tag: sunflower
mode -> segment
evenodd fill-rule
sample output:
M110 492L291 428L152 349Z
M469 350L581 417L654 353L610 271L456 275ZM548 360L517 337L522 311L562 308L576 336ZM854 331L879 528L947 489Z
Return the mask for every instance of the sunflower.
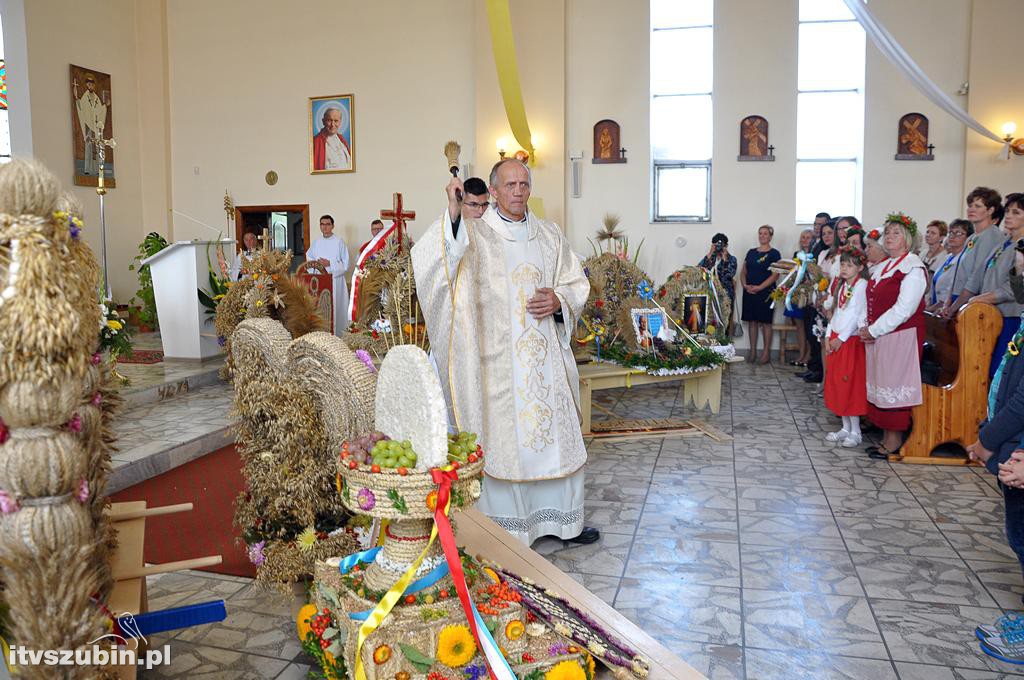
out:
M450 625L441 630L438 640L437 659L443 664L452 668L458 668L464 666L472 659L476 652L476 645L471 633L465 625Z
M317 541L317 535L314 527L310 526L305 529L298 535L296 540L298 548L303 552L307 552L312 549Z
M576 661L562 661L549 670L544 677L545 680L586 680L587 677L585 672Z
M310 620L318 611L316 604L305 604L300 610L297 616L297 631L299 640L305 643L306 635L311 631Z

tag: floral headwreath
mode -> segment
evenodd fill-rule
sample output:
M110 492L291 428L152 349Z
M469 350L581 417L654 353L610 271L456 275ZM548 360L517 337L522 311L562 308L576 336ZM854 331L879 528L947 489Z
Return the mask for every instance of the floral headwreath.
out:
M899 210L897 212L888 214L885 220L886 224L893 222L903 225L906 230L910 233L911 237L916 237L918 231L917 222Z
M839 253L840 257L845 256L855 259L858 264L863 267L867 262L866 254L860 249L855 246L846 245L839 248Z
M878 228L874 228L865 235L865 239L869 239L873 241L878 242L882 239L882 235Z

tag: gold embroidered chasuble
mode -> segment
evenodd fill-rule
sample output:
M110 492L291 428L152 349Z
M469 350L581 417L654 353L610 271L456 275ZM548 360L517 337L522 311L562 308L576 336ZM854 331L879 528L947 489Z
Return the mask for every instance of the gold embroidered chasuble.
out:
M512 482L564 478L581 468L586 460L579 419L579 377L571 349L573 330L589 293L589 284L578 261L558 227L529 213L524 223L506 223L491 206L479 220L463 220L456 239L446 212L411 249L418 299L425 316L433 353L453 421L463 430L478 433L487 456L485 470L489 476ZM552 316L536 321L525 309L526 301L541 287L552 288L560 301L564 323L556 322Z

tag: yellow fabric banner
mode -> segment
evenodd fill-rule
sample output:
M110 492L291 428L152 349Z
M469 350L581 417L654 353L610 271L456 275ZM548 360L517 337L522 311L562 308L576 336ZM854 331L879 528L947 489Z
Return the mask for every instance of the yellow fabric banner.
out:
M534 148L524 105L518 71L508 0L487 0L487 8L497 75L509 125L516 140L523 149L529 153L531 166L534 161Z

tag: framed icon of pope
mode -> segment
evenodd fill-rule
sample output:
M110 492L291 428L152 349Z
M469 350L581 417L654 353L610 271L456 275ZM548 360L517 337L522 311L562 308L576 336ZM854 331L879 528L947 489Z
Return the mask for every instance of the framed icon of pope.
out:
M310 174L318 174L355 172L354 94L340 94L317 97L310 97L308 101Z
M104 140L111 140L113 136L111 97L111 75L72 64L70 68L70 82L73 152L73 167L74 185L97 187L101 161L103 166L104 186L108 188L116 188L114 156L114 149L104 144Z

